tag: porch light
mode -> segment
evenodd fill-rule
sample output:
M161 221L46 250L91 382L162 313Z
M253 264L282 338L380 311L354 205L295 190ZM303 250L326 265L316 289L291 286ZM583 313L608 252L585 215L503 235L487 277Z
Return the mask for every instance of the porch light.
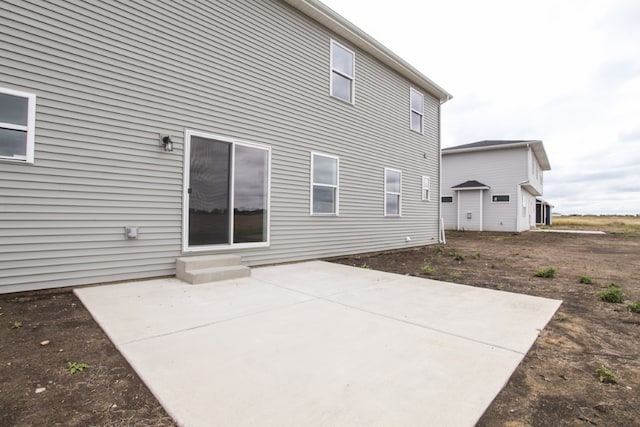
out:
M172 152L173 150L173 143L169 135L165 136L161 136L161 140L162 144L164 147L164 151L168 152Z

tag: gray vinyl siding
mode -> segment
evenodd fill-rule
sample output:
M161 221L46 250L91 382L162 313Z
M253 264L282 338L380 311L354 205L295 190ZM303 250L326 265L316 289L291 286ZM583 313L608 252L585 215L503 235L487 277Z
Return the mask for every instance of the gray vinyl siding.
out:
M522 201L518 196L519 184L527 180L528 174L528 148L523 147L497 150L491 150L449 154L443 154L442 160L443 176L443 194L455 192L450 188L468 180L476 180L491 188L483 191L483 231L519 231L517 216L521 214ZM445 222L446 229L456 229L457 197L454 197L454 204L442 204L447 218L453 218L455 222ZM493 203L491 196L509 194L511 199L509 203ZM464 216L462 209L459 215Z
M439 158L439 101L425 90L408 81L293 8L278 1L148 1L106 2L80 0L51 2L3 1L0 5L0 50L0 86L36 94L35 165L0 162L0 292L78 285L175 274L175 257L182 255L183 139L186 128L272 147L271 247L237 251L249 266L438 243ZM340 214L337 218L309 216L309 174L311 150L340 157ZM332 38L356 52L355 105L349 105L329 96L329 43ZM403 171L402 218L383 218L385 166ZM409 87L415 87L425 95L424 135L409 130ZM422 174L431 177L431 202L420 201ZM166 154L159 145L159 134L172 135L174 151ZM140 226L139 240L124 240L124 226Z

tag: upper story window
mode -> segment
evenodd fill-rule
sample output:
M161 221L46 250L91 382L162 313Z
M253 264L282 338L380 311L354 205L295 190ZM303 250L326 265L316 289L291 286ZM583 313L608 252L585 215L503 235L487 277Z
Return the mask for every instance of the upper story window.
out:
M354 103L355 66L355 54L340 44L332 40L331 43L331 70L330 91L331 95L349 103Z
M385 195L384 216L401 216L401 199L402 177L402 171L385 168L385 185L384 187Z
M311 215L338 215L339 183L339 161L338 157L323 154L311 153Z
M36 98L35 94L21 92L8 89L0 88L0 160L10 160L33 163L34 159L35 106Z
M412 88L410 90L410 103L411 125L411 129L416 132L423 133L423 127L424 105L424 96L419 92Z

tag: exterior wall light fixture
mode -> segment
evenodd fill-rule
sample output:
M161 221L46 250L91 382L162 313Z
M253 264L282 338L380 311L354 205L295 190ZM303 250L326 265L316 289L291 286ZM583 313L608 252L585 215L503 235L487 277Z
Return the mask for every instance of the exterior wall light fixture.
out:
M173 150L173 143L169 135L163 136L161 135L160 140L161 138L161 144L164 148L164 151L168 152L172 152Z

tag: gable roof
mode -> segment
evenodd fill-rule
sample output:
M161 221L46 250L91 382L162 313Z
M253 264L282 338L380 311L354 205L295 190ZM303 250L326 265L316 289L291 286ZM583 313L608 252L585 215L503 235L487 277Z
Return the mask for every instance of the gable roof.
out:
M372 56L404 77L417 86L426 90L438 99L441 104L453 98L453 96L387 48L350 22L318 0L282 0L285 2L337 34L343 38Z
M452 189L465 190L489 189L490 189L490 187L476 180L469 180L455 186L451 187Z
M551 170L551 167L542 141L538 140L485 140L477 142L441 149L442 155L479 151L495 150L509 148L525 147L530 146L542 169L546 171Z

